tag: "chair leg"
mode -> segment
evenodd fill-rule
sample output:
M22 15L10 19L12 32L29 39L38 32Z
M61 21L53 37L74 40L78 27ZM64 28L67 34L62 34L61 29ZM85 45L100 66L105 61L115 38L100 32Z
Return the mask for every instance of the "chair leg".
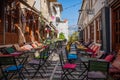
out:
M34 66L32 66L35 70L38 71L42 78L44 78L41 72L39 71L40 70L40 67L43 68L40 65L39 70L35 68ZM33 78L35 78L33 77ZM42 69L43 70L43 69ZM37 74L37 73L36 74Z
M23 77L25 80L25 77L23 73L22 72L21 70L20 73Z
M35 77L38 72L38 70L36 70L36 71L32 77L33 79Z
M78 77L78 78L84 74L87 70L86 68Z
M22 71L17 71L20 78L20 79L24 80L25 76L20 72ZM22 76L23 76L23 77L22 78Z
M72 72L71 70L71 72L68 70L67 69L69 76L70 74L75 80L75 77L71 74Z
M36 68L32 66L36 71L32 77L33 79L35 77L38 72L39 72L42 78L45 78L43 76L39 71L41 67L40 65L36 70Z
M66 71L63 71L63 74L61 75L61 79L64 80L65 76L67 79L68 80L70 80L66 74ZM64 76L63 77L63 75L64 75Z
M4 76L5 80L8 80L7 75L9 74L6 73L5 75L5 72L1 69L3 76ZM1 68L1 65L0 67Z
M42 66L41 68L44 73L46 73L45 68L44 70Z
M24 67L23 67L27 73L29 76L30 74L26 68Z

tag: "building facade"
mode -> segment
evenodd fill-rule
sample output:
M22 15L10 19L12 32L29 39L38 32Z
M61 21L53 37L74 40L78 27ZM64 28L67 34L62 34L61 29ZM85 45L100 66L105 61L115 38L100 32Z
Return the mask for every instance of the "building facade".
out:
M84 39L85 41L86 42L91 40L95 42L96 43L102 44L102 50L106 51L107 52L113 51L114 50L118 50L118 48L117 48L119 44L118 44L119 42L118 33L114 33L118 31L114 31L115 26L120 26L118 25L119 23L118 21L114 22L116 19L114 17L115 14L119 16L118 14L119 14L119 7L120 1L118 0L83 0L82 6L80 10L80 13L78 21L79 31L80 35L80 39ZM117 9L113 11L113 4L115 8L116 6L117 8ZM114 23L116 23L116 25L115 25ZM113 25L113 23L114 24L114 28ZM117 10L118 12L116 12ZM118 30L117 28L116 30Z
M52 36L51 26L49 25L53 25L50 23L51 19L51 14L49 4L51 2L56 2L56 0L3 0L5 1L0 1L0 6L1 10L0 15L0 45L11 44L22 43L22 44L24 43L36 41L41 41L41 39L44 40L47 38L47 34L51 35ZM46 7L47 8L43 9L45 5ZM42 5L42 1L44 2Z
M66 39L68 40L68 21L62 21L61 17L61 13L63 10L62 5L61 4L57 2L53 2L52 4L51 2L51 9L52 15L51 19L52 17L52 22L56 27L58 33L57 37L58 36L59 39L59 34L62 33L64 34Z

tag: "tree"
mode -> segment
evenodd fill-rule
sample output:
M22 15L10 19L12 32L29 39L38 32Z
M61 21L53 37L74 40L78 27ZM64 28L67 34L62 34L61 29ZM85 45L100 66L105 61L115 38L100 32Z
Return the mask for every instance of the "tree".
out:
M78 39L78 32L74 32L70 37L69 35L69 41L72 42L79 40Z
M62 31L59 35L59 39L65 40L66 39L63 32Z

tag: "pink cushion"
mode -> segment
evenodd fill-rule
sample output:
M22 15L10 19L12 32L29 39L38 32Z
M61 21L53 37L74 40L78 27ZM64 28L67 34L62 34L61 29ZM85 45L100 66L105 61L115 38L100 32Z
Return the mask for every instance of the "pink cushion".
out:
M76 65L77 64L73 64L67 63L63 66L63 68L68 69L75 69Z
M28 44L23 46L22 45L21 49L26 50L31 50L33 47L30 45Z
M37 45L33 43L34 44L31 44L33 48L37 48Z
M120 73L120 70L119 69L115 67L111 67L110 69L109 67L109 71L110 75L112 73Z
M115 55L109 54L111 55L106 56L105 59L107 62L111 62L113 60L114 56Z
M120 69L120 60L115 60L112 64L112 66L118 69L119 71Z
M97 78L95 79L100 78L106 78L105 74L99 71L90 71L92 72L88 72L88 77L91 78Z

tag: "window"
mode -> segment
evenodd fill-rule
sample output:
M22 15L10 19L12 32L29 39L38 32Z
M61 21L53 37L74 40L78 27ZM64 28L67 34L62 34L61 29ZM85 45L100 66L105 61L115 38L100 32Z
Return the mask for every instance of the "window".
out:
M5 17L5 31L8 32L17 32L16 28L15 28L14 24L19 22L19 18L18 20L19 14L19 4L16 3L18 2L12 2L11 4L7 4L6 10L5 13L6 14Z

